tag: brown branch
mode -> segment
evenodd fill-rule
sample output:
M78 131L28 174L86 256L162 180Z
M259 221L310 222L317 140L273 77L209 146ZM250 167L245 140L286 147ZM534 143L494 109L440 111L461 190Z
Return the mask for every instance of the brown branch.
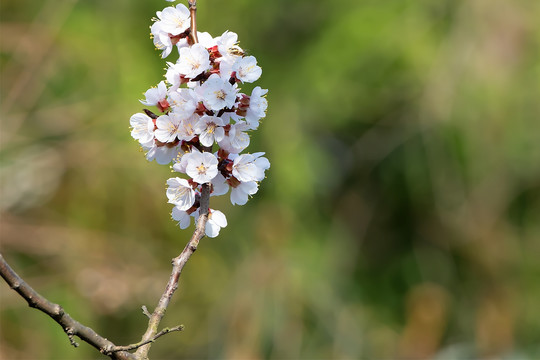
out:
M116 345L110 341L96 333L93 329L85 326L74 319L68 314L64 310L60 305L51 302L38 293L19 276L7 263L0 253L0 274L10 287L25 299L30 307L40 310L49 316L60 325L68 336L71 344L76 347L79 345L74 341L74 336L78 337L105 354L106 349L116 347ZM135 360L136 358L133 354L123 351L107 354L111 359L120 360Z
M171 332L180 331L184 329L184 325L180 325L172 328L166 328L162 330L150 339L133 344L125 346L117 346L104 349L104 355L110 355L115 352L124 351L128 351L137 349L146 344L153 342L160 337Z
M188 0L190 13L191 20L190 25L190 34L193 44L198 43L197 31L196 22L196 11L197 9L196 4L196 0Z
M149 321L147 330L142 338L142 342L152 339L156 335L159 324L165 314L167 308L174 293L177 289L180 275L183 268L191 256L197 249L199 242L205 235L205 228L208 218L209 210L210 184L203 184L202 187L199 212L200 212L195 231L180 255L172 260L173 267L171 275L165 290L160 299L157 306L151 316ZM151 341L137 350L136 355L138 359L147 359Z

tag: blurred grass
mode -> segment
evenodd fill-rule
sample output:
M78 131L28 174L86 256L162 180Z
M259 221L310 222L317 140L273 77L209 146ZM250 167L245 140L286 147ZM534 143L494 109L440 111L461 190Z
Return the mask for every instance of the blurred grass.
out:
M231 206L227 199L215 199L214 207L225 212L230 224L217 239L205 239L182 276L180 288L163 325L186 324L186 331L161 338L150 353L157 359L229 358L234 359L540 358L540 266L535 256L540 252L540 147L538 140L540 81L540 3L522 0L426 1L277 1L267 2L206 0L198 3L198 27L216 36L227 30L238 32L241 46L256 56L264 71L259 85L270 90L268 116L252 139L251 151L266 151L273 165L258 194L245 207ZM49 0L39 3L24 1L0 2L1 125L0 129L1 249L5 257L30 284L53 301L63 304L68 312L118 344L137 342L146 324L140 305L154 306L170 272L169 260L180 252L190 234L175 227L163 194L170 169L146 162L128 132L128 117L140 110L141 93L161 80L165 65L148 37L151 16L167 2ZM43 315L28 309L20 298L4 286L0 294L0 359L94 359L98 356L86 343L74 350L59 327Z

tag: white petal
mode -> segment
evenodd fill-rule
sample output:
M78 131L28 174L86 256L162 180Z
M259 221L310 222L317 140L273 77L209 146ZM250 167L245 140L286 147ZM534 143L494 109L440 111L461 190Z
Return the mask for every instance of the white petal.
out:
M234 188L231 190L230 199L232 204L234 205L238 204L239 205L243 205L247 203L248 199L248 195L239 188L237 187L238 188Z
M214 134L206 131L205 131L200 134L199 139L200 142L203 146L208 147L214 144Z
M145 114L141 113L138 113L133 115L130 119L130 124L132 127L131 136L142 144L150 142L154 137L154 131L153 133L154 126L153 122L151 118Z
M211 210L211 214L210 215L213 222L214 222L221 227L226 227L227 225L227 221L225 216L221 211L217 210Z
M229 189L229 185L227 184L226 180L222 174L218 173L216 177L212 180L213 190L211 194L211 196L218 196L223 195L227 193Z
M181 210L187 210L192 207L195 201L195 192L192 188L187 180L178 177L176 178L171 178L167 180L168 188L166 194L169 200L168 202L177 206Z
M206 224L205 228L205 232L208 237L213 238L217 237L221 228L216 224L212 222L208 221Z
M221 127L216 127L214 130L214 137L215 141L221 141L225 135L225 130Z
M190 220L191 216L185 211L178 209L180 208L174 207L172 211L172 218L177 221L178 221L178 224L181 229L186 229L190 224Z

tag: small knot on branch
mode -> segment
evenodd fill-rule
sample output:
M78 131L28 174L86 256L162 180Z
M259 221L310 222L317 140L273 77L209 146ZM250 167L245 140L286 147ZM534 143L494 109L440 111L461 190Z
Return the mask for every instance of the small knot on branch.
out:
M21 286L21 282L17 281L14 281L10 286L11 289L16 290Z
M73 328L69 327L65 329L65 331L69 339L72 346L77 347L80 345L75 341L74 336L75 336L75 332Z
M59 318L63 316L64 314L64 310L60 305L56 304L55 305L53 311L54 316Z

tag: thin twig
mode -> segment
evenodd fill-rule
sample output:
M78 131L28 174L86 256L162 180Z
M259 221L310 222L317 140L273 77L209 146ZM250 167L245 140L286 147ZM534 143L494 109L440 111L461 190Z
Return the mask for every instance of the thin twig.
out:
M71 344L76 347L79 345L74 341L74 336L78 337L103 353L105 349L117 347L115 344L98 334L92 329L83 325L68 315L60 305L53 303L38 293L19 276L7 263L0 253L0 274L10 287L25 299L30 307L35 308L43 312L49 316L61 326L68 336ZM123 351L119 351L108 355L111 359L120 360L135 360L136 358L133 354Z
M142 338L143 342L153 338L157 332L158 327L161 320L165 314L167 308L174 293L177 289L180 275L183 268L191 256L197 249L199 242L205 235L205 228L208 218L209 210L210 184L203 184L202 187L200 202L200 213L196 228L191 238L180 255L172 260L173 269L169 280L165 290L160 299L157 306L151 316L149 321L147 330ZM138 359L147 359L151 341L145 345L138 348L136 355Z
M184 330L184 325L180 325L172 328L166 328L162 330L150 339L143 341L141 341L138 343L125 346L117 346L105 349L103 353L106 355L110 355L115 352L124 351L129 351L137 349L146 344L153 342L160 337L171 332L180 331Z
M190 35L193 42L193 44L198 43L197 31L196 20L196 11L197 9L196 4L197 0L188 0L190 13L191 20L190 25Z

